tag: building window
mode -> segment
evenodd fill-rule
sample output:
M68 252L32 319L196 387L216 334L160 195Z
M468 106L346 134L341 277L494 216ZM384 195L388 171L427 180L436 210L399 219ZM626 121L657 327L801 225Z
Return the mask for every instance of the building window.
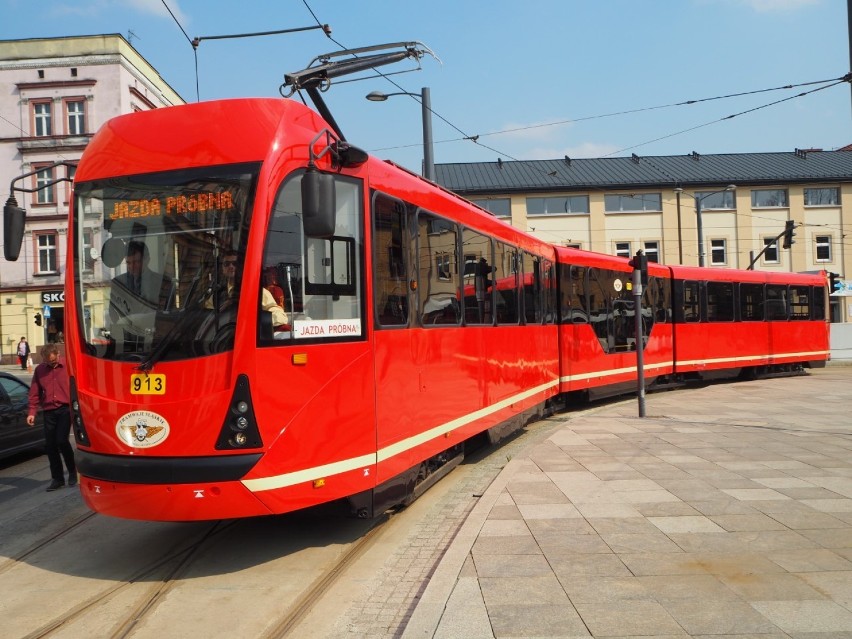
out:
M511 202L510 198L482 198L480 199L472 199L471 202L499 217L511 217Z
M58 259L57 252L57 236L54 231L49 233L41 233L36 235L37 253L37 273L53 273L57 272Z
M727 265L727 256L726 239L711 239L711 265Z
M32 105L32 114L34 126L34 136L39 137L52 136L52 131L51 102L34 102Z
M839 188L804 188L804 206L837 206L840 204L839 193Z
M620 257L626 257L628 258L632 256L631 251L631 242L615 242L615 254Z
M527 211L528 215L554 215L577 214L589 214L589 198L585 195L578 195L576 196L548 197L528 197L526 200Z
M831 236L815 236L816 246L816 262L832 262Z
M94 268L94 259L92 255L92 250L94 246L94 234L92 229L88 228L83 230L83 258L82 263L84 272L92 272Z
M581 250L582 248L582 244L580 243L565 242L564 245L565 247L575 249Z
M653 211L657 212L662 210L661 203L662 199L661 193L645 193L643 194L617 195L605 195L605 211L609 213L616 212L638 212Z
M67 115L67 135L81 135L86 132L85 125L85 100L79 99L65 100L65 107Z
M38 165L34 165L34 169L36 170L34 187L36 188L34 204L56 204L56 185L51 183L54 179L54 167L48 166L40 169Z
M753 208L768 208L773 207L780 208L784 208L788 207L788 195L786 189L769 189L765 190L751 190L751 202Z
M763 259L764 263L771 264L775 264L779 263L779 255L777 241L774 237L770 238L763 238L764 248Z
M643 243L644 253L647 258L649 262L659 262L659 241L647 241Z
M439 280L446 281L451 280L451 273L452 263L450 253L445 251L436 253L435 261L437 277Z
M700 201L702 210L733 210L736 208L735 203L735 193L733 190L729 191L728 190L716 192L695 192L695 198Z

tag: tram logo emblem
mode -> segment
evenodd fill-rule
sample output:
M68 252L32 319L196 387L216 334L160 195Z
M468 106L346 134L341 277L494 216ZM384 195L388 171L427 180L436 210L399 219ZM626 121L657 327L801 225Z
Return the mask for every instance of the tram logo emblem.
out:
M205 498L204 490L202 489L195 489L193 490L196 499L201 499Z
M150 448L163 442L168 436L170 432L169 424L161 415L148 411L133 411L121 417L116 424L116 434L119 440L132 448Z

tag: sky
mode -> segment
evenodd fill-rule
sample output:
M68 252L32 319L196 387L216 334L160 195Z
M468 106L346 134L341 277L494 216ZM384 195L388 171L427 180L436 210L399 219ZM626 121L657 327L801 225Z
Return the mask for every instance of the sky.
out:
M30 0L0 0L0 40L118 33L129 39L135 48L186 101L253 96L278 96L284 74L302 69L321 53L385 43L420 41L435 54L422 58L419 71L351 82L335 82L323 95L348 142L419 173L422 156L422 112L419 102L402 94L377 103L364 99L369 91L420 93L422 87L430 88L435 163L447 163L572 158L791 151L796 148L835 149L852 143L852 91L848 82L829 86L850 70L846 2L839 0L437 0L426 2L371 0L39 0L37 16ZM194 54L192 38L310 27L326 23L333 29L329 38L319 28L291 34L221 40L202 40ZM380 69L385 73L413 68L402 63Z

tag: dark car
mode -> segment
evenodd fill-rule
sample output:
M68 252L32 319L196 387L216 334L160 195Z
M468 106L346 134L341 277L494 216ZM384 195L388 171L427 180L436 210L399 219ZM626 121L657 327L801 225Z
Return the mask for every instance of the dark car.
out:
M29 385L14 375L4 372L0 372L0 458L11 456L20 452L43 449L44 439L41 411L36 415L36 423L33 427L29 427L26 422L28 411L28 401Z

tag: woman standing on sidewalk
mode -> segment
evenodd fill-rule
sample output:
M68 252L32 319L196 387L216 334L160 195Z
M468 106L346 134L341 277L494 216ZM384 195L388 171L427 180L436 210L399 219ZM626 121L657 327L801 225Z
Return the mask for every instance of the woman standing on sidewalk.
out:
M40 404L44 411L44 424L45 448L49 461L52 480L46 491L53 491L65 486L62 462L63 458L68 471L68 486L77 485L77 476L73 449L69 441L71 423L69 405L69 378L67 369L59 358L59 348L54 344L48 344L42 350L42 363L37 366L34 372L29 393L29 412L26 423L32 427L35 422L35 415Z

